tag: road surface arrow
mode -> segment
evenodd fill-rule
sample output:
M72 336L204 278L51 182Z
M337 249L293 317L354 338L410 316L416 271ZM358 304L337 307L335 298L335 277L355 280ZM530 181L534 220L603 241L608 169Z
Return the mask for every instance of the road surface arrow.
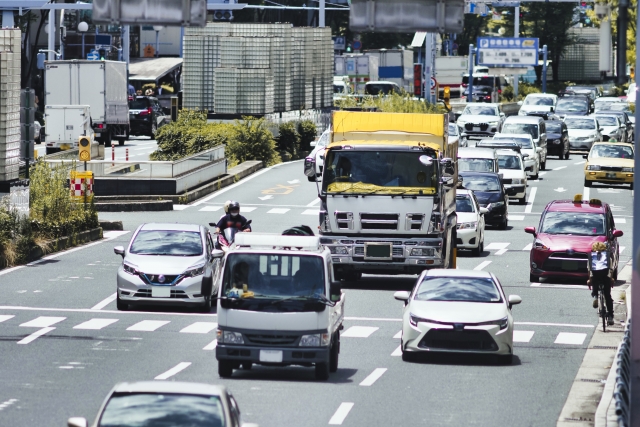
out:
M273 199L273 196L271 195L265 195L267 196L259 197L259 199L264 201L267 200Z
M562 187L558 187L560 188L554 189L554 191L559 192L564 192L568 190Z
M300 180L296 179L291 181L286 181L290 184L296 184L300 182Z

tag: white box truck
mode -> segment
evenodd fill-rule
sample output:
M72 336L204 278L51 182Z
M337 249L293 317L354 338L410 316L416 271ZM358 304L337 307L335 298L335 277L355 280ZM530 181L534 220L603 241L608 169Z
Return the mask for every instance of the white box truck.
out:
M90 123L90 107L87 105L45 105L45 142L47 155L57 152L77 148L78 142L80 136L89 136L93 143L94 133Z
M435 76L439 86L440 93L442 94L446 86L450 87L451 98L456 98L460 97L466 86L463 83L463 76L469 72L468 56L442 56L436 57L435 70L436 76Z
M115 61L63 60L45 62L45 105L90 105L91 125L95 133L95 138L106 146L110 146L112 139L117 139L122 146L129 135L129 111L127 85L126 63Z
M365 84L370 81L375 81L379 80L378 73L378 58L370 55L356 54L346 54L341 56L336 56L334 60L334 74L337 76L348 76L355 92L360 94L364 93Z
M377 49L373 50L366 50L365 54L369 55L378 59L378 79L382 81L389 81L395 83L401 88L410 93L413 93L413 74L414 54L413 50L385 49Z

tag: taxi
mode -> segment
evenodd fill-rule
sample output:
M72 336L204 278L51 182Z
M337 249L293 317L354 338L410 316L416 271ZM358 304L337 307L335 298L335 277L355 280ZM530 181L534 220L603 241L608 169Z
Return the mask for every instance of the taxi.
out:
M525 232L533 235L534 239L530 255L530 282L538 282L541 277L559 277L586 281L588 277L588 260L592 245L596 242L602 242L606 244L611 257L613 270L613 277L617 279L617 272L619 261L619 249L618 238L623 236L623 232L616 229L613 215L610 206L597 199L582 201L582 195L578 194L571 200L558 200L550 202L545 208L541 216L539 227L525 227Z
M613 142L598 142L593 145L588 155L582 156L587 160L584 171L585 175L584 187L591 187L593 183L622 184L629 184L631 189L633 189L634 172L634 144Z

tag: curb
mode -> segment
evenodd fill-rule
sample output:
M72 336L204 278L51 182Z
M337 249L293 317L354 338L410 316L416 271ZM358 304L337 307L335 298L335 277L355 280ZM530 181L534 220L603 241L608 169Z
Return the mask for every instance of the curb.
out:
M172 211L174 202L171 200L158 200L154 201L134 200L121 200L117 201L94 202L94 206L98 212L123 212L146 211Z
M100 226L103 230L113 230L122 231L123 229L123 225L122 221L112 221L102 220L98 222Z
M627 318L627 306L621 300L622 293L630 289L632 271L631 264L626 264L619 274L618 281L624 283L612 288L612 298L614 302L614 317L616 324L612 327L607 327L607 332L602 332L601 319L594 314L594 318L598 321L593 334L566 401L562 409L557 422L558 427L573 426L592 426L605 425L598 423L599 406L608 406L606 394L607 389L606 385L610 385L612 393L614 384L609 384L610 377L617 350L624 335L624 324ZM610 403L612 395L607 398Z

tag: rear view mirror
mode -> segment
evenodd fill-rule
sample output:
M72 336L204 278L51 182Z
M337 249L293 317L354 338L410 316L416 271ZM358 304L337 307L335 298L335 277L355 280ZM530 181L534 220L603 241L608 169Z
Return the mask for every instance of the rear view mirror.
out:
M419 157L419 160L423 165L428 166L432 165L433 161L433 158L429 156L425 155L423 155Z
M118 255L121 255L124 259L125 251L123 246L117 246L115 247L114 248L114 253Z
M315 158L307 157L304 162L304 174L308 177L314 177L316 174L316 165Z
M586 154L582 156L584 159L588 159L588 155Z
M337 281L336 282L332 282L330 286L330 297L331 301L339 301L341 297L342 290L341 289L341 283Z
M224 255L224 251L220 250L214 249L211 253L212 258L217 259L219 259L223 257Z
M525 158L529 157L529 154L525 153L524 154L523 152L522 157Z
M524 230L526 233L536 235L536 231L535 227L525 227Z
M519 101L518 100L517 105L522 106L523 105L523 101Z
M399 291L394 293L394 298L399 301L402 301L407 302L410 297L410 292L406 291Z
M517 295L509 295L508 298L508 303L510 310L514 304L515 305L516 305L521 303L522 301L521 297Z
M490 211L486 208L482 207L479 210L480 214L486 214Z
M617 229L613 231L613 237L617 237L616 238L624 236L623 235L623 231L621 230L617 230Z

